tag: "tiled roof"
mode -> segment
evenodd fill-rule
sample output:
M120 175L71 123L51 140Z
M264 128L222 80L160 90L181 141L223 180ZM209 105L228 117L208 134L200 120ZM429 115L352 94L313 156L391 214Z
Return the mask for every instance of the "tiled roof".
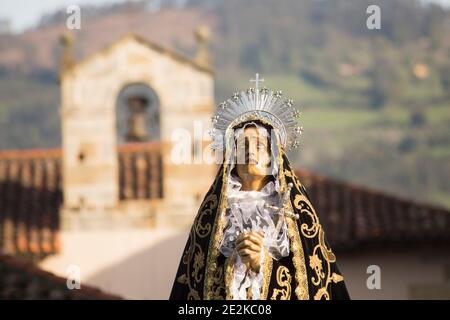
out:
M429 242L450 242L450 211L443 208L402 198L366 188L338 181L303 170L297 170L296 174L304 185L318 214L332 248L343 249L355 248L368 244L400 243Z
M441 242L450 240L450 212L442 208L420 203L320 176L304 170L297 170L297 174L304 185L318 213L332 247L347 249L367 244L402 242ZM61 249L58 236L59 224L59 208L62 203L61 168L61 150L32 150L0 152L0 250L7 253L30 253L34 255L44 255L57 252ZM138 143L125 145L119 148L119 168L120 200L162 198L162 164L159 144Z
M105 293L98 289L85 285L81 283L80 289L68 289L67 283L67 279L55 275L40 269L30 262L12 256L0 254L0 299L66 299L70 300L75 299L93 299L112 300L121 299L121 297L114 295Z
M13 254L31 254L35 256L43 256L54 253L60 252L60 243L58 234L59 226L59 210L63 202L62 181L62 152L58 149L50 150L30 150L20 151L16 150L0 152L0 251ZM119 192L121 200L138 199L157 199L162 197L162 163L159 144L151 143L147 144L128 144L119 147Z

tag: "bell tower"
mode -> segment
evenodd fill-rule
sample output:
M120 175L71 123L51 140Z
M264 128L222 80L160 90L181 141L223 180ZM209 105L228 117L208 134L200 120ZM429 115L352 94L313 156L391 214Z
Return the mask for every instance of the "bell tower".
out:
M63 183L64 201L61 227L71 229L74 225L91 227L108 226L116 223L123 227L128 219L135 224L148 225L149 217L162 224L179 224L184 226L191 223L203 197L212 182L216 169L215 165L210 163L175 163L172 158L173 134L181 129L191 140L188 149L208 148L194 133L197 127L202 127L206 134L214 108L214 91L212 71L205 64L185 58L134 35L128 35L81 62L70 64L63 69L61 75L62 102L61 109L63 156Z

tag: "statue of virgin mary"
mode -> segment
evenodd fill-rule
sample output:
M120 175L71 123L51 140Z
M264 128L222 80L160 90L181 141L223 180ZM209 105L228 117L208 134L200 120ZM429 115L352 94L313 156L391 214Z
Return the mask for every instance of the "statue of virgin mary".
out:
M284 99L281 91L273 91L259 87L260 80L257 73L254 88L238 92L219 105L217 113L212 119L214 127L211 132L213 139L212 148L221 155L222 162L215 179L205 197L194 220L178 269L169 299L185 300L195 299L265 300L350 299L343 278L336 264L336 258L327 241L322 226L304 187L295 174L285 153L286 149L297 148L299 144L298 139L304 129L297 124L300 113L290 99Z

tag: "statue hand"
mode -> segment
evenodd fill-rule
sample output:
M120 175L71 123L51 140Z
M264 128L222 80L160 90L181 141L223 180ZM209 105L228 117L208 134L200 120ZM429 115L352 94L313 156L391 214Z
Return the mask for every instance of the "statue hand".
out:
M263 240L263 236L261 232L246 232L248 233L243 233L237 238L236 243L236 247L237 251L241 258L242 262L252 269L253 271L258 273L260 268L260 257L262 246Z

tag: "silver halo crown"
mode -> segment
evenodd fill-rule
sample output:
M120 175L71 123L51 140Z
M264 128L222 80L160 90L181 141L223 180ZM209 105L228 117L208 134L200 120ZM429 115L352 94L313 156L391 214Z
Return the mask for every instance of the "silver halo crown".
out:
M261 120L270 124L279 134L280 142L284 148L293 149L299 147L299 137L303 131L303 127L298 125L298 119L301 114L294 105L293 100L287 98L283 99L282 90L274 91L264 88L259 89L259 82L264 82L264 79L260 79L257 72L255 79L251 79L250 82L255 82L255 86L243 91L234 93L231 98L219 104L215 115L212 117L213 129L209 130L214 142L211 147L218 150L223 149L223 140L228 129L233 128L241 123L252 120Z

